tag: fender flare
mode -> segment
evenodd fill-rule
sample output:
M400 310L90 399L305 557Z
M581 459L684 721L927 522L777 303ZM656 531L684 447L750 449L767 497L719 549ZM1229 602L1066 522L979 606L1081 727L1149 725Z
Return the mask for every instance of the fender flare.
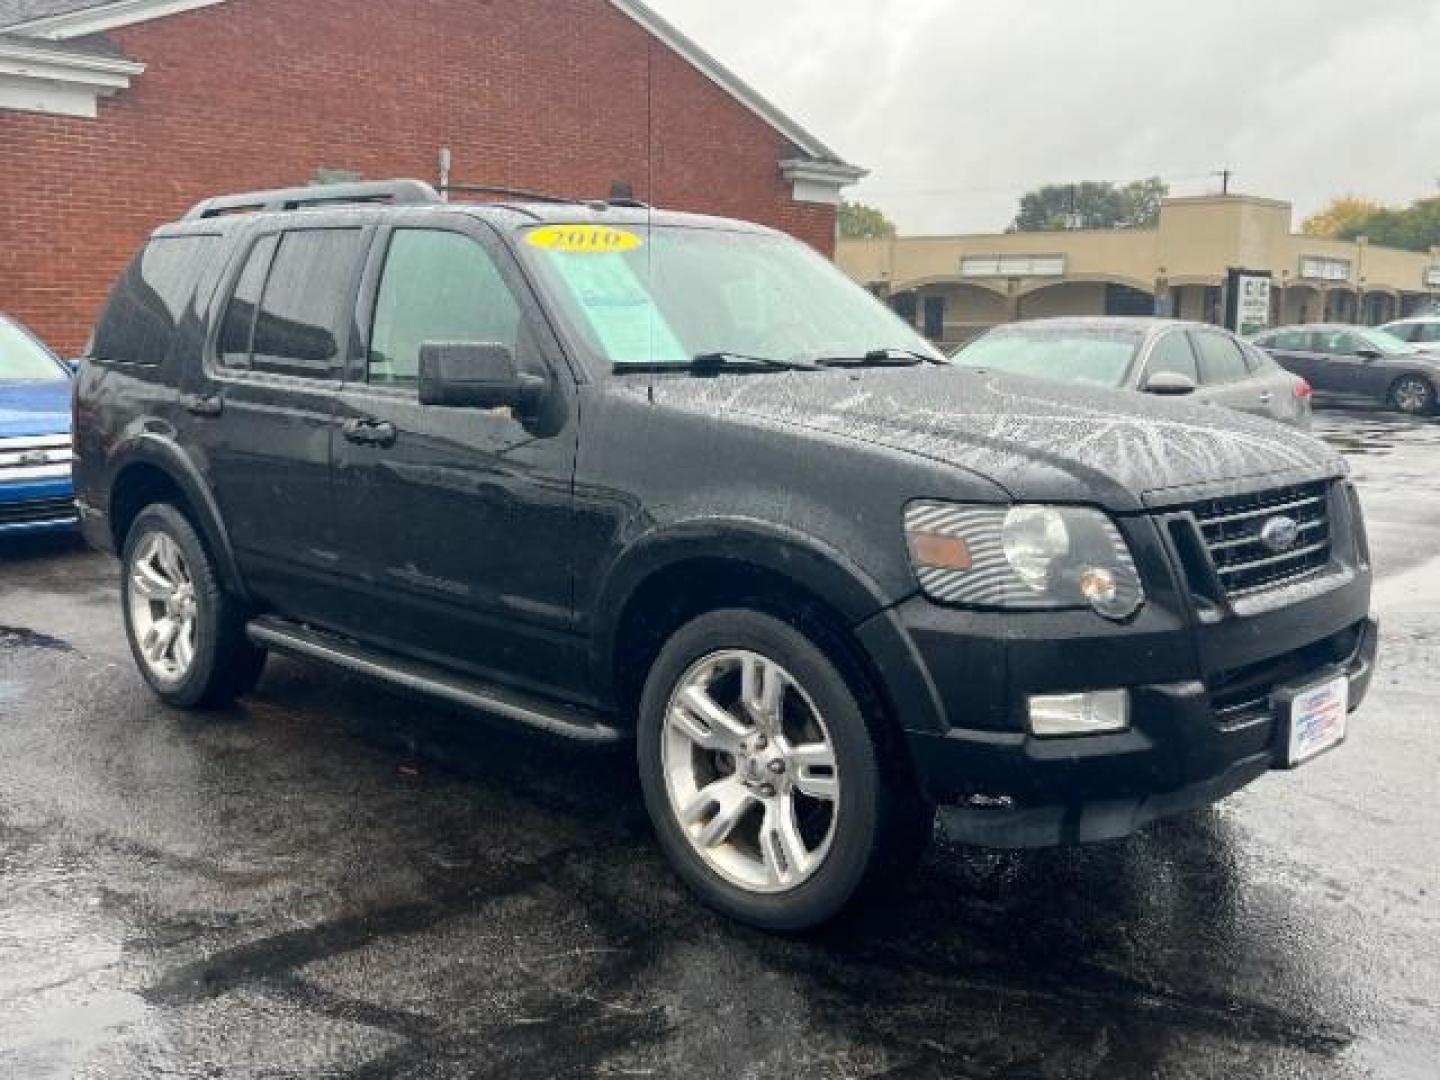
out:
M201 472L173 439L155 431L142 431L121 443L112 456L112 478L108 488L110 509L113 514L115 492L127 470L138 465L157 468L174 482L186 499L194 521L214 558L223 583L227 589L244 599L249 599L220 509ZM120 536L116 548L123 548L124 538Z
M657 529L633 543L609 572L595 599L591 668L605 697L613 694L613 658L619 643L621 619L640 588L656 574L693 559L720 559L746 563L784 578L822 599L841 616L857 648L876 669L902 725L932 730L944 728L943 714L930 679L895 618L881 617L905 596L887 596L880 584L843 552L806 533L777 524L741 518L710 518Z

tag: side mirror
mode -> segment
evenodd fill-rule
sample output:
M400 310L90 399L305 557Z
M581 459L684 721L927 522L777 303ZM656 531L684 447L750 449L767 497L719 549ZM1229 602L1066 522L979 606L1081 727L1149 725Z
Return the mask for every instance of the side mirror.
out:
M424 343L419 358L419 400L422 405L452 408L513 409L521 415L532 413L542 400L548 384L544 378L520 371L510 347L493 343Z
M1149 378L1143 388L1144 392L1160 396L1181 396L1191 394L1198 390L1197 382L1188 376L1174 372L1157 372Z
M1355 354L1359 358L1365 360L1377 360L1382 357L1382 353L1375 349L1366 347L1358 349Z

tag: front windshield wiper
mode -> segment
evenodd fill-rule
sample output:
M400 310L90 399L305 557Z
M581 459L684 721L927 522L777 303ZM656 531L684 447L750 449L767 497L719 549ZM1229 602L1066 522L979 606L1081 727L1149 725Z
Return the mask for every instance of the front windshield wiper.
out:
M892 347L873 350L859 356L829 356L818 358L816 364L822 367L870 366L885 367L912 367L927 363L943 366L946 362L932 355L915 350Z
M781 371L804 370L818 370L819 365L810 361L797 359L789 360L723 351L698 354L687 363L672 363L656 361L617 361L614 366L615 370L635 372L662 372L684 370L702 374L718 372L724 370L770 370Z

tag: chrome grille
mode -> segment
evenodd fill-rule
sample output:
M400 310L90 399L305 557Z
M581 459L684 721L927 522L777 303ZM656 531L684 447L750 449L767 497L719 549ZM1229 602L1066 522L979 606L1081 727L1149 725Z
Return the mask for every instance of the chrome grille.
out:
M1330 563L1332 542L1328 484L1324 482L1205 502L1191 508L1219 580L1232 599L1292 584L1323 573ZM1261 535L1267 524L1278 518L1289 518L1297 527L1295 542L1287 549L1277 551L1265 543Z
M68 435L24 437L0 439L0 483L11 483L38 480L65 478L70 476L73 459L72 438Z

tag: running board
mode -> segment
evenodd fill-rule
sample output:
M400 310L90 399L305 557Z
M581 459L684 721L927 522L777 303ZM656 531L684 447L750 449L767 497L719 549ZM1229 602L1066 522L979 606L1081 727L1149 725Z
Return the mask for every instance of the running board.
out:
M332 634L266 615L247 624L247 636L256 645L296 657L312 659L434 699L492 715L571 740L597 744L618 743L626 737L619 730L601 721L599 715L456 674L429 663L396 657Z

